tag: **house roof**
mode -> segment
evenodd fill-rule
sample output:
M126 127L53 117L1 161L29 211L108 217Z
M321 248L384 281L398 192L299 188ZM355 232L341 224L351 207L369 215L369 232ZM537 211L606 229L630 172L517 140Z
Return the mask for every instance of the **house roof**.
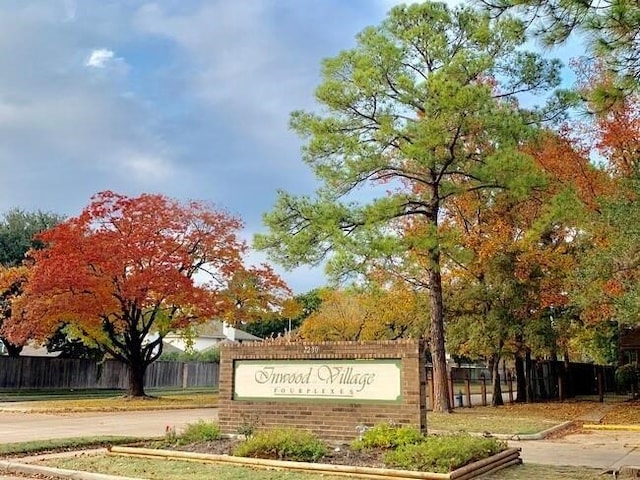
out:
M237 328L236 327L236 332L235 336L236 340L245 341L262 341L263 339L259 337L244 331Z
M619 342L619 347L622 349L636 349L640 348L640 326L635 328L621 334Z
M197 337L204 338L211 338L221 340L228 340L227 336L224 335L224 331L223 322L218 320L213 320L208 322L193 326ZM260 341L263 339L256 336L235 327L235 341Z
M47 357L54 358L60 356L62 352L48 352L47 347L42 347L27 345L25 345L21 351L19 356L40 357Z
M224 339L226 338L223 332L223 323L220 321L215 321L209 321L209 322L193 326L193 329L199 337L204 337L220 339Z

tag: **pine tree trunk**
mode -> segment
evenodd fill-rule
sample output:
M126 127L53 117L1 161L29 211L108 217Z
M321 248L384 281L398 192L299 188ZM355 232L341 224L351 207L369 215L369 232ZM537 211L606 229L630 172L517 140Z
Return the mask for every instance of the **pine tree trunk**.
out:
M147 365L142 362L135 362L128 365L129 369L129 376L128 395L131 397L144 397L146 396L144 388L144 381Z
M492 384L493 389L491 405L495 407L495 406L499 406L504 405L504 402L502 396L500 377L500 370L499 368L500 356L496 354L491 357Z
M435 250L430 252L431 262L431 268L429 273L430 285L431 321L430 330L431 338L430 349L432 357L433 368L434 400L432 407L434 412L447 413L451 411L448 386L444 330L444 315L442 291L442 282L439 267L439 252Z

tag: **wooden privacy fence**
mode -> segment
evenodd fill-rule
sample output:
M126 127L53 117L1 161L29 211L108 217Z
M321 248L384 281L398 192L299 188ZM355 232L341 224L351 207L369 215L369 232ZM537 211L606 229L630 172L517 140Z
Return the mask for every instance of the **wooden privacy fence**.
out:
M532 389L530 393L531 400L536 402L546 400L563 400L580 395L598 395L601 403L606 392L615 392L614 367L608 366L571 362L567 367L563 362L541 361L532 362L530 372ZM451 408L468 407L491 404L492 390L491 372L483 368L461 368L451 367L448 372L448 385ZM513 403L517 396L517 379L514 373L510 371L500 372L501 390L504 403ZM429 399L433 398L434 391L432 366L427 368L427 394Z
M126 389L128 385L128 366L116 360L106 360L100 363L91 360L30 357L0 357L0 390L33 389ZM219 378L219 364L212 362L192 362L156 361L148 367L145 378L145 388L179 388L202 387L217 387Z

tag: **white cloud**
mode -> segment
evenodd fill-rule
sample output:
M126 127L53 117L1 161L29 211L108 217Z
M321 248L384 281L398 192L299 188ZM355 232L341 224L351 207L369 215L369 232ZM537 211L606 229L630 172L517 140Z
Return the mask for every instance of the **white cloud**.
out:
M113 51L108 49L100 48L102 49L94 49L89 56L84 65L88 67L101 68L105 68L111 61L117 60Z

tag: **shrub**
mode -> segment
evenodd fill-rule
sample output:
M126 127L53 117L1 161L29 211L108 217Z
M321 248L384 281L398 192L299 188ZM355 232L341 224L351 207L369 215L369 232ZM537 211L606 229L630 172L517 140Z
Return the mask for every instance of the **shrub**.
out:
M183 352L174 351L172 352L163 352L160 357L160 360L169 361L174 361L187 362L192 361L211 362L215 362L219 363L220 357L220 351L219 347L215 346L200 352L193 351Z
M240 426L239 425L236 432L246 438L250 437L254 434L258 427L260 422L258 415L247 415L242 412L241 417L242 420Z
M220 439L221 435L219 425L215 422L207 422L203 420L199 420L198 422L187 425L182 433L178 438L179 443L191 443L213 441Z
M637 366L633 364L627 364L621 366L616 369L615 376L616 383L620 389L627 391L631 390L632 386L636 385L640 379L639 370Z
M384 461L388 466L407 470L426 471L441 473L447 473L470 463L498 453L506 448L505 443L493 438L475 437L465 434L456 435L428 436L420 444L407 444L385 454Z
M367 430L363 433L362 438L353 442L351 446L355 449L377 448L390 449L409 444L415 444L421 442L424 438L423 434L415 427L403 426L397 426L389 424L379 424Z
M311 433L305 431L289 428L280 428L277 429L261 431L244 441L235 448L233 452L235 456L282 460L311 462L316 461L321 458L326 454L326 446Z

